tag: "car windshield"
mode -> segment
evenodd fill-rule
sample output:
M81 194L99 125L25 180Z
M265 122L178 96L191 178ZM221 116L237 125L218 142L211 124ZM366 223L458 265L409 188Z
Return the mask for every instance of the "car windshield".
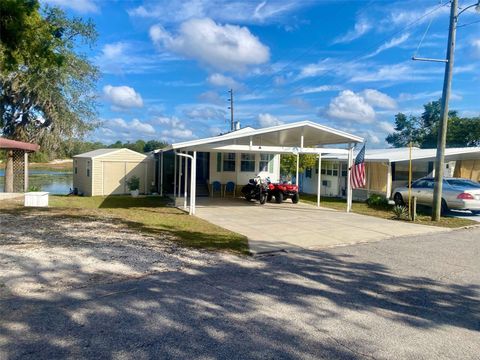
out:
M465 179L449 179L445 181L449 184L449 185L457 187L472 188L480 188L480 183Z

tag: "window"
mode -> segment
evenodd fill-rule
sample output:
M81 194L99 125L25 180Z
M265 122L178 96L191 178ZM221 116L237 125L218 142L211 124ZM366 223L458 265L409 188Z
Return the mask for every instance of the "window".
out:
M226 172L234 172L235 170L235 162L236 154L234 153L226 153L224 154L223 155L223 171Z
M326 162L322 162L321 170L321 174L323 175L338 176L339 172L339 164L335 162L334 164L334 162L324 161Z
M274 155L272 154L260 154L259 172L266 172L273 173L273 161Z
M77 174L78 172L77 164L77 160L75 160L74 163L74 173Z
M255 154L251 154L243 153L241 155L241 172L254 172L255 170Z
M338 176L338 165L340 164L336 163L331 164L333 165L332 174L334 176Z
M222 153L217 153L217 172L221 172L222 166Z
M90 177L90 161L87 161L86 174L87 177Z
M306 168L305 173L306 178L311 178L312 176L312 168Z
M343 177L347 177L348 167L346 163L342 163L341 166L341 176Z

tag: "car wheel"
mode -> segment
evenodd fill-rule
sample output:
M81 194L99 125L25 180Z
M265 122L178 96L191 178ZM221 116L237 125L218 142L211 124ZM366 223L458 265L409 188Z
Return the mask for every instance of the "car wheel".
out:
M405 205L402 195L399 193L395 193L394 197L394 201L396 205L404 206Z
M276 204L277 203L282 203L283 201L283 193L281 192L277 192L275 195Z
M293 204L297 204L299 201L299 194L297 193L293 195L292 198L292 202Z
M449 209L447 203L444 199L442 199L441 204L441 214L444 215L448 213L449 211Z
M249 195L245 195L245 200L247 201L251 201L251 197Z
M270 194L268 194L267 199L268 202L271 202L272 200L272 195Z
M260 204L262 205L266 203L267 197L265 194L261 194L259 200Z

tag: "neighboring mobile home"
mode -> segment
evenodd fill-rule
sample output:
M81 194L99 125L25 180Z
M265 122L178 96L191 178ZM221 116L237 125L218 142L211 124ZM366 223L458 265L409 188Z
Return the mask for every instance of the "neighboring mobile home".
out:
M353 198L364 200L372 193L382 194L389 198L396 187L403 186L408 183L409 165L409 148L389 148L385 149L367 149L365 154L366 172L366 189L358 189L353 191ZM480 181L480 147L469 147L467 148L447 148L445 154L445 177L451 176L467 178L476 181ZM321 167L321 194L325 196L345 196L346 186L347 158L343 155L324 155ZM437 149L428 149L412 148L412 180L434 175L434 163ZM300 177L300 183L302 191L308 193L316 193L318 177L318 168L306 170Z
M154 166L153 157L142 154L125 148L119 149L100 149L74 156L73 161L73 186L75 191L80 195L90 196L105 195L116 195L129 193L126 183L131 177L136 176L140 179L140 193L150 193L154 184Z

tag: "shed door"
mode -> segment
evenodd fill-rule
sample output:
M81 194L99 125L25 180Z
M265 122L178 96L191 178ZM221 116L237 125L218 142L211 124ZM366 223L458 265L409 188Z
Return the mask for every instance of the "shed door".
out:
M146 193L145 185L146 177L146 164L144 163L128 162L126 164L126 179L130 179L131 177L136 176L140 179L140 193Z
M124 194L126 193L125 178L125 168L126 164L123 162L113 162L103 161L103 195Z

